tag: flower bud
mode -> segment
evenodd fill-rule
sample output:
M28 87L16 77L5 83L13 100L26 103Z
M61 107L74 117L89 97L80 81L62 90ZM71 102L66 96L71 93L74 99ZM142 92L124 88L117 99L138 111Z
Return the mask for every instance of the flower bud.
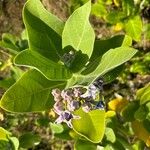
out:
M61 101L57 101L54 105L54 110L57 114L61 114L64 109L64 105Z
M69 102L67 106L68 110L71 111L76 111L74 110L79 109L80 105L79 101L75 100L74 100L70 102Z
M66 90L68 91L63 90L61 93L62 98L67 101L71 101L73 98L72 99L73 94L72 90Z
M85 102L82 106L82 110L87 113L92 109L92 107L91 103L87 102Z

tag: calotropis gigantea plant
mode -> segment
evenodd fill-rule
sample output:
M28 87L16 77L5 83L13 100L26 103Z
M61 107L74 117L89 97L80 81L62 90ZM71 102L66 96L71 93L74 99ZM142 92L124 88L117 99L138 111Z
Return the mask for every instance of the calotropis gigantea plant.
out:
M115 36L107 40L95 40L95 33L89 21L89 17L91 9L91 3L90 1L81 7L75 10L65 23L52 14L47 11L39 0L28 0L25 5L23 11L23 19L28 37L29 48L20 52L14 57L14 65L29 67L30 69L23 74L20 79L5 92L0 102L0 107L7 111L20 113L45 111L52 108L54 103L54 98L52 94L52 90L58 88L62 90L76 86L85 87L90 85L100 77L103 76L105 83L109 82L115 78L116 78L121 69L121 65L130 59L138 51L131 47L132 41L130 37L122 35ZM99 143L103 137L105 129L105 109L97 109L90 111L87 113L79 109L73 113L81 118L72 121L72 129L79 135L94 143Z

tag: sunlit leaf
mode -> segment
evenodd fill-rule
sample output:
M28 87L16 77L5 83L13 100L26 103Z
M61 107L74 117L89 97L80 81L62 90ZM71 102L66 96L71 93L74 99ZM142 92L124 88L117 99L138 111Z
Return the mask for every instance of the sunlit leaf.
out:
M8 137L12 134L11 133L4 129L5 128L0 127L0 140L3 140L8 141Z
M89 1L81 7L75 10L74 12L69 18L66 22L63 32L62 37L62 42L63 48L69 45L73 47L74 49L79 51L80 49L82 52L82 53L86 54L90 57L91 56L94 44L95 36L94 31L89 22L89 17L91 9L91 1Z
M125 25L125 29L127 34L132 37L135 41L140 41L141 36L142 32L142 22L140 16L134 16L133 18L129 19Z
M116 137L114 132L113 129L107 127L105 130L105 132L106 140L109 141L113 143L116 141Z
M64 130L62 125L60 124L50 123L50 125L51 129L54 134L56 133L56 134L64 132L62 131Z
M15 59L15 64L17 65L31 67L36 69L42 73L47 78L51 80L60 81L69 79L72 75L72 74L64 65L54 62L49 59L48 59L37 52L35 51L29 50L25 50L18 54Z
M11 142L13 146L13 150L18 150L19 148L19 140L15 137L9 137L9 139Z
M62 88L65 86L66 82L51 81L46 79L42 74L35 70L29 70L12 86L11 86L3 96L0 102L0 107L1 107L6 110L12 112L28 112L39 111L43 111L50 108L52 105L53 101L53 97L51 94L51 90L54 88Z
M84 137L90 141L94 143L99 143L102 139L104 135L105 125L105 111L103 110L95 110L91 111L88 113L83 112L81 109L75 112L75 115L77 115L81 117L80 119L76 119L72 120L73 129L80 135ZM87 124L88 122L88 126Z

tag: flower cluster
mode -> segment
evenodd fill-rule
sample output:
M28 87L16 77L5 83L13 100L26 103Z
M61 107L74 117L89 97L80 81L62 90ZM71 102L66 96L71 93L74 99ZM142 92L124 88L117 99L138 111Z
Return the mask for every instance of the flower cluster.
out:
M65 90L55 89L52 90L52 94L54 97L55 102L54 106L54 110L56 114L57 113L59 117L56 119L55 123L60 123L65 122L71 129L72 127L71 120L74 119L79 119L80 117L73 114L74 111L80 108L82 108L83 111L87 113L92 110L95 109L104 109L104 104L101 100L97 102L98 101L95 101L98 96L99 92L98 88L95 85L91 84L88 89L86 89L82 87L76 87Z

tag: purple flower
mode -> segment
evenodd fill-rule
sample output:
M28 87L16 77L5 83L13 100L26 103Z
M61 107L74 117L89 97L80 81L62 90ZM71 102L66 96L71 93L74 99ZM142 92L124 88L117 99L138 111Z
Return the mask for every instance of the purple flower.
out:
M92 109L92 104L89 102L85 102L82 106L82 110L87 113Z
M64 112L64 103L63 105L62 101L57 101L54 105L54 110L59 116L62 112L63 110Z
M82 95L80 96L83 98L88 98L86 97L90 98L90 97L94 99L95 99L98 91L96 87L92 84L91 84L87 90L86 93L85 93Z
M52 92L53 97L54 95L54 100L57 101L63 100L62 99L61 94L61 90L57 89L53 89Z
M73 101L68 102L67 109L70 111L76 111L74 110L79 109L80 105L80 102L76 100L71 100Z
M72 127L71 120L74 119L80 119L80 117L78 116L76 116L70 113L70 112L66 110L62 112L61 113L57 119L56 119L55 123L59 124L60 123L65 122L71 129Z
M82 92L81 88L74 88L74 91L73 92L75 97L80 97L81 95L82 93L83 95L83 90Z

